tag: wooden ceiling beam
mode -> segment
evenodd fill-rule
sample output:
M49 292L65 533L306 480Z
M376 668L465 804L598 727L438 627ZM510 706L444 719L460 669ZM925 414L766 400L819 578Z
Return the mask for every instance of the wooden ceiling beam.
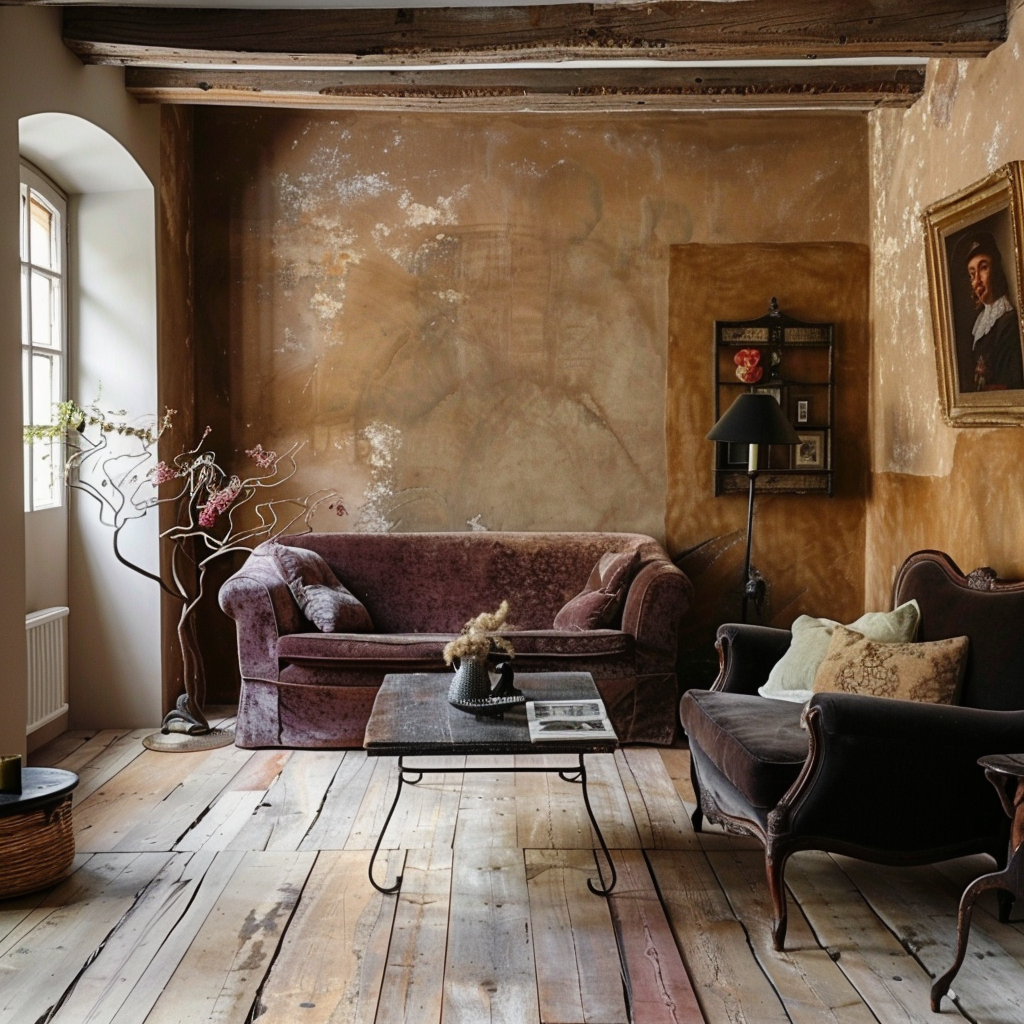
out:
M74 6L63 9L63 40L85 63L122 65L276 67L488 63L593 59L732 60L857 57L982 57L1007 38L1007 0L667 0L648 4L571 4L540 6L460 8L279 10Z
M870 109L881 106L910 106L924 90L923 67L833 66L738 68L711 65L703 68L585 69L504 69L441 71L257 71L239 72L175 69L127 68L126 87L138 100L163 103L247 105L386 111L439 110L489 112L529 112L649 110L746 110L768 106L778 109Z

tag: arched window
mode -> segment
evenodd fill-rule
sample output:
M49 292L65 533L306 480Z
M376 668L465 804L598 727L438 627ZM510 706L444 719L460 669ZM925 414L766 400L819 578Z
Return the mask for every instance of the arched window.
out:
M22 361L24 418L26 426L41 426L54 423L55 405L66 399L67 349L67 206L65 197L52 182L31 166L23 163L21 167L20 237L22 299ZM63 502L63 453L61 440L36 440L25 443L25 510L33 511L60 506Z

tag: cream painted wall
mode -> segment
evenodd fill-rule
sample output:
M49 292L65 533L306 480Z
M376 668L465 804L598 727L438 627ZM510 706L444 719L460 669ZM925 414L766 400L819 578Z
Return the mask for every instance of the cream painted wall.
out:
M71 374L80 403L102 395L102 407L144 416L156 412L156 276L154 191L150 189L86 194L76 197L73 207L77 231L71 258L75 268L76 316ZM160 594L158 585L114 561L111 530L99 521L95 501L73 492L71 507L70 552L70 724L71 728L138 727L156 724L162 717L160 673ZM158 515L151 513L125 527L120 546L124 556L152 572L159 572Z
M25 750L25 533L22 499L22 475L20 367L20 312L17 203L19 142L18 123L22 116L47 111L61 111L88 119L117 139L138 162L152 183L159 179L159 110L140 106L124 92L122 71L113 68L85 67L60 43L60 10L34 7L0 7L0 194L12 197L10 202L0 203L0 440L0 534L5 538L0 573L0 646L6 670L0 675L0 702L5 712L0 718L0 751L7 754Z
M940 403L925 264L925 246L921 215L927 206L975 182L1008 161L1024 159L1024 19L1017 8L1007 42L981 61L938 60L930 62L924 96L908 111L878 111L869 116L873 274L873 358L871 392L872 485L867 522L866 588L868 605L886 606L895 569L911 551L927 547L947 550L965 572L986 563L1005 576L1024 577L1024 431L1012 428L951 428L944 423Z

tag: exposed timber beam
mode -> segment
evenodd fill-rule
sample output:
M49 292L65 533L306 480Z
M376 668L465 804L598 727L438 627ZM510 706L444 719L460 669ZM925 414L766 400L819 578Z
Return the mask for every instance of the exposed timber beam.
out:
M64 41L85 63L201 67L333 67L617 59L706 60L765 60L794 58L984 56L1007 37L1007 0L667 0L649 4L585 4L464 8L269 10L157 8L84 6L64 8Z
M490 112L528 112L648 110L746 110L768 107L775 109L869 109L881 106L910 106L924 89L923 67L829 66L736 68L711 65L703 68L585 69L504 69L441 71L249 71L241 76L238 72L173 69L127 68L126 87L138 100L168 103L246 105L388 111L443 110Z

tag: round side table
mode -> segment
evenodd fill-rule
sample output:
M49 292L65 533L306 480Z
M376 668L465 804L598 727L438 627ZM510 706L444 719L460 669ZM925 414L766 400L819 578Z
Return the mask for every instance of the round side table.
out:
M947 992L965 957L973 905L982 892L993 888L1008 891L1016 900L1024 896L1024 754L1007 754L982 757L977 763L984 769L986 778L995 788L1004 810L1012 821L1006 869L981 876L967 887L961 897L958 914L956 955L952 967L934 982L931 991L931 1010L938 1012L941 999Z
M75 846L72 819L72 792L80 780L75 773L59 769L30 767L22 769L22 792L18 794L0 794L0 899L14 897L46 887L60 881L68 872L73 862Z

